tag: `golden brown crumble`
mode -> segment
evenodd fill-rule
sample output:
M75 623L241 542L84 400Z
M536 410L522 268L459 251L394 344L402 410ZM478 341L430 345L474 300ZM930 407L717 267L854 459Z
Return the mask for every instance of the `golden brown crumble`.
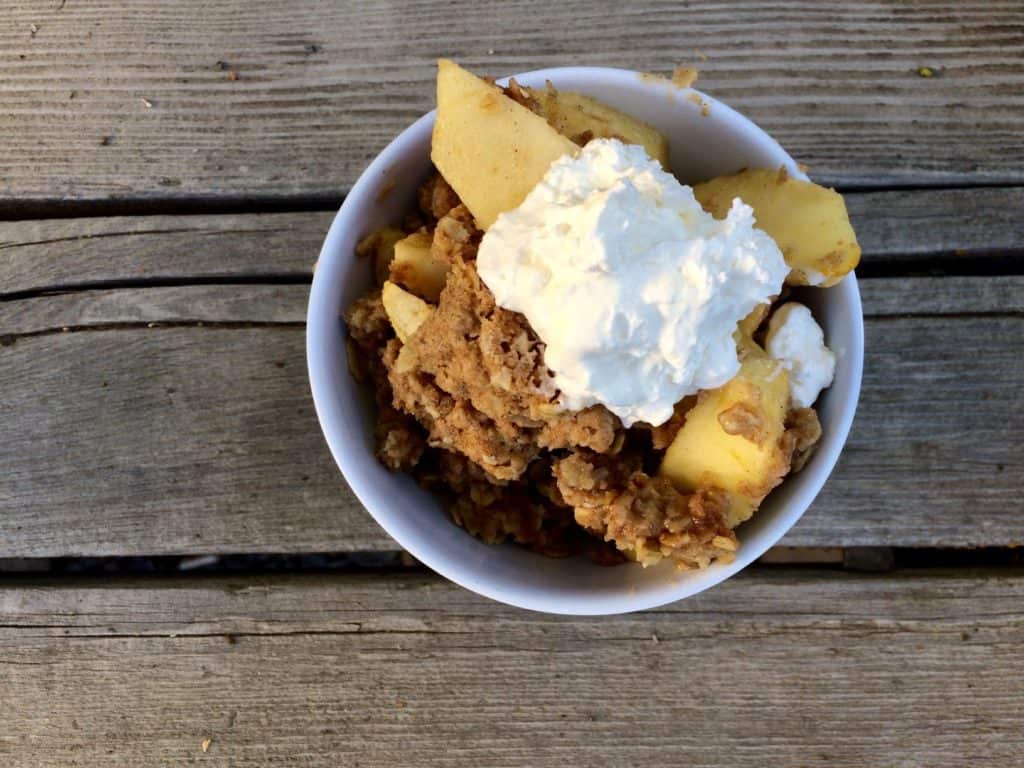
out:
M550 450L585 446L604 453L613 447L621 424L607 409L596 407L580 412L559 411L552 404L557 393L543 359L543 346L521 315L499 308L476 272L474 264L456 258L436 310L408 340L401 354L406 365L397 366L400 343L390 341L384 356L396 407L413 415L428 429L431 444L462 453L496 478L506 480L519 478L542 448Z
M409 471L417 464L426 446L426 440L423 430L415 420L384 403L378 402L378 418L375 426L376 448L375 454L384 465L395 471Z
M611 457L586 451L579 451L555 462L552 470L561 497L568 504L578 509L594 509L610 505L624 490L630 477L642 468L639 454L630 454Z
M555 450L579 447L586 448L602 453L615 454L622 444L621 422L608 409L598 405L579 411L561 411L544 417L545 422L537 436L538 446L548 450Z
M765 426L762 411L746 401L740 401L720 413L717 418L724 432L730 435L739 435L751 442L759 444L765 440Z
M693 86L698 81L698 73L697 69L688 67L678 66L674 69L671 78L671 82L676 88L685 89Z
M495 544L509 539L550 556L567 556L580 548L579 530L574 523L572 510L563 503L544 494L540 486L532 481L535 474L538 479L551 478L550 463L542 458L531 466L530 479L512 483L497 481L478 466L461 455L440 449L428 449L431 455L420 467L418 476L421 483L450 497L449 510L454 522L487 543Z
M373 291L356 300L349 308L345 314L344 318L348 328L350 338L358 345L369 353L377 352L394 334L392 327L383 306L380 291Z
M374 291L359 299L351 305L344 318L349 331L348 361L350 370L358 381L368 380L372 383L377 409L377 421L375 425L376 455L381 462L391 469L407 471L416 465L426 444L426 436L422 427L410 416L395 409L385 367L382 358L382 352L394 335L391 325L384 310L379 291Z
M419 188L417 195L419 207L422 213L434 220L439 220L461 203L460 199L448 183L439 173L435 173L430 179Z
M418 191L419 212L410 215L401 230L387 229L363 239L356 253L374 258L377 272L403 234L420 231L430 236L432 256L452 264L445 286L431 315L402 343L395 335L377 289L356 301L347 312L349 365L356 379L371 383L377 405L376 456L393 471L412 471L421 484L446 496L453 521L486 543L510 540L555 557L586 550L595 562L612 565L626 558L648 565L667 558L683 570L732 559L738 542L727 524L729 501L711 488L694 493L679 492L667 478L650 475L699 397L691 396L678 403L670 420L657 427L640 424L626 431L615 416L600 405L576 412L559 408L552 373L544 364L544 346L523 316L500 308L476 272L475 259L482 232L445 180L435 173ZM805 464L822 432L814 409L799 409L789 412L781 444L795 471ZM739 404L718 417L725 432L762 440L763 426L754 410ZM528 106L533 97L513 81L505 92Z
M380 290L375 290L356 300L345 313L344 318L349 332L348 361L349 368L355 378L360 382L369 381L373 386L378 402L382 400L390 404L390 389L387 383L387 374L382 361L382 349L395 334L384 309ZM382 387L386 391L381 395Z
M796 472L801 470L813 454L815 448L820 439L822 432L817 412L812 408L801 408L792 410L787 416L785 440L792 442L792 454L791 471Z
M717 560L727 562L732 559L738 546L736 536L726 523L727 505L714 494L703 492L688 494L678 491L668 478L650 476L641 471L634 471L622 482L621 470L593 465L598 472L588 480L585 468L590 462L563 460L560 465L570 461L570 468L555 471L564 498L586 501L587 505L574 507L575 520L585 528L611 542L620 550L643 565L651 565L667 557L681 569L702 568ZM601 499L611 499L603 504L594 504Z
M476 226L472 215L464 205L459 204L447 212L437 223L431 248L432 255L436 258L445 260L453 264L458 260L470 261L475 259L482 233Z
M395 407L415 417L427 429L429 445L465 454L499 480L520 477L536 454L536 450L522 434L504 434L495 428L494 422L473 406L469 399L453 396L438 385L434 376L414 366L410 370L395 365L401 345L395 338L386 346L384 359L390 385L393 390Z

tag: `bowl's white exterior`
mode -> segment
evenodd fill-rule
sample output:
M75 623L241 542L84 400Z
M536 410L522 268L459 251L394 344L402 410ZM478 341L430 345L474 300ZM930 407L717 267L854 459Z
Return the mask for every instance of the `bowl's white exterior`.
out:
M392 473L379 464L373 454L373 415L370 398L348 375L342 311L369 286L371 267L353 256L359 238L386 224L398 222L413 203L416 187L427 177L433 112L418 120L384 149L357 181L334 220L321 251L308 307L307 358L315 407L330 450L353 491L380 525L404 548L429 567L462 586L498 601L533 610L566 614L610 614L654 607L693 595L738 572L779 540L799 519L821 489L838 458L851 425L859 393L863 360L863 326L859 291L852 273L835 288L802 292L825 330L827 342L838 355L835 382L817 403L824 436L809 464L774 491L753 519L739 529L741 545L736 561L697 572L677 573L670 564L645 569L637 566L599 567L582 558L549 559L512 545L488 547L452 524L437 501L405 475ZM672 170L685 182L694 182L748 167L786 167L792 176L804 177L791 157L761 129L729 107L692 89L681 90L631 71L583 67L549 69L515 76L521 83L537 87L550 78L558 88L585 92L652 124L669 138ZM692 97L695 93L709 106L707 117ZM390 194L379 195L386 185L393 185Z

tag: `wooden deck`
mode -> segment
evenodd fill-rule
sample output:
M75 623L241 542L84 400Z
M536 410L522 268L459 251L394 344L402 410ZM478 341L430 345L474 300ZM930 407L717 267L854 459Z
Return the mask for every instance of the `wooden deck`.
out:
M0 24L0 764L6 766L529 766L1011 766L1024 762L1024 570L1012 548L1024 545L1024 10L1015 1L649 3L388 3L6 0ZM857 418L842 459L824 492L769 559L707 593L660 610L602 619L548 618L487 602L412 565L311 573L264 572L106 576L93 559L174 556L381 552L396 549L346 489L316 425L304 367L304 317L312 266L336 206L369 159L432 103L432 60L442 54L493 75L570 63L665 71L680 63L701 69L699 86L755 119L823 181L843 189L865 252L860 271L867 335L865 379Z

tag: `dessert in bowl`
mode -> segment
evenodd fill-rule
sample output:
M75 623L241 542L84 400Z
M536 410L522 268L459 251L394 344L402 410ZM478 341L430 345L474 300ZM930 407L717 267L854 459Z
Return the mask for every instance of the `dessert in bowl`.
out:
M739 114L692 89L622 70L575 68L528 73L499 88L443 61L439 76L439 109L407 129L371 164L348 196L328 234L314 279L308 318L308 358L316 409L333 455L362 503L400 544L431 568L476 592L522 607L564 613L611 613L654 606L693 594L733 574L771 546L799 519L834 467L851 422L860 382L863 343L859 296L852 271L860 254L840 196L810 183L779 145Z

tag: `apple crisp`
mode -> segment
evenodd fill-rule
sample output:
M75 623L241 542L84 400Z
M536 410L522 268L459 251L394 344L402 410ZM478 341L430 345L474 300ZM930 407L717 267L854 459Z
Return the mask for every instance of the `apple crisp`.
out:
M417 197L422 218L436 222L430 234L430 255L452 265L436 307L404 344L396 335L377 289L356 301L345 315L351 341L349 359L355 377L372 385L378 410L376 455L389 469L413 472L421 484L446 498L453 521L488 544L509 540L553 557L588 551L598 562L621 562L615 551L644 564L668 557L683 569L703 567L716 559L730 559L736 548L736 535L728 528L721 501L712 492L681 493L666 479L643 472L671 442L696 398L685 398L670 421L655 428L643 424L626 431L619 420L601 405L574 412L555 408L557 393L543 359L544 346L521 315L500 308L477 274L473 258L481 234L451 188L436 174L421 187ZM394 246L380 236L365 245L363 256L378 259L376 249Z
M486 543L512 542L553 557L584 553L603 565L631 561L647 566L666 559L684 570L732 560L739 545L736 529L784 477L805 466L822 434L817 412L792 398L788 364L765 353L765 330L781 298L760 305L737 325L734 335L739 372L727 384L682 397L661 425L619 417L603 405L568 410L544 355L556 349L554 336L548 347L524 315L499 305L480 273L487 275L488 238L479 272L476 259L486 230L497 217L519 205L551 160L593 140L613 138L640 147L667 169L668 143L655 128L588 96L546 88L528 88L514 81L502 89L442 60L438 79L439 108L431 147L436 170L420 188L400 227L387 227L363 237L356 250L374 279L374 287L345 311L351 375L372 390L376 408L376 456L389 469L411 473L421 485L444 500L453 522ZM693 194L704 210L721 218L735 196L756 208L758 224L785 248L783 296L790 285L833 284L855 266L860 253L838 194L773 170L755 170L694 185ZM791 208L816 212L824 228L813 232Z

